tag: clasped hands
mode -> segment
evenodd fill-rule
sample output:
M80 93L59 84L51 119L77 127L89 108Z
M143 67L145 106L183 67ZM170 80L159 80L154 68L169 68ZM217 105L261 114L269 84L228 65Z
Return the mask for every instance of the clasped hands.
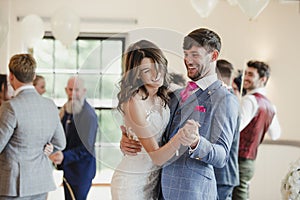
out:
M199 123L193 120L187 120L187 121L183 127L179 129L177 133L174 137L176 137L173 139L177 139L183 146L189 146L193 148L193 147L197 145L200 139L199 133L199 129L200 125Z
M200 126L199 123L193 120L188 120L187 122L179 131L174 137L178 137L178 139L179 143L185 146L189 146L193 148L197 145L200 139L199 132L198 130ZM132 156L137 155L137 153L141 151L142 146L139 141L133 140L127 137L126 127L122 126L121 127L122 133L122 137L120 143L120 148L123 153L127 155L131 155Z

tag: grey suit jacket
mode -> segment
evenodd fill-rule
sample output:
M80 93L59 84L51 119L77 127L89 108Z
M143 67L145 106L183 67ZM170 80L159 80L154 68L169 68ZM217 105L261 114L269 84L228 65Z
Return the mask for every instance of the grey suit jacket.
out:
M58 110L54 102L49 99L43 97L36 92L34 88L21 91L17 96L1 105L0 110L0 192L0 196L17 196L21 197L34 195L48 192L56 188L54 182L52 174L52 165L50 160L43 152L45 144L51 142L57 150L64 150L66 143L63 129L59 119Z
M164 199L180 200L185 199L213 200L217 199L217 190L213 167L223 167L227 161L233 137L237 122L238 114L237 100L235 96L229 93L226 88L222 87L221 81L216 81L204 91L199 90L189 98L182 105L179 103L180 99L179 92L175 94L170 103L171 119L165 133L167 139L173 136L179 128L183 126L187 119L193 119L198 121L201 126L199 129L200 139L199 145L191 155L187 149L182 149L182 155L173 160L163 167L161 180L162 192Z

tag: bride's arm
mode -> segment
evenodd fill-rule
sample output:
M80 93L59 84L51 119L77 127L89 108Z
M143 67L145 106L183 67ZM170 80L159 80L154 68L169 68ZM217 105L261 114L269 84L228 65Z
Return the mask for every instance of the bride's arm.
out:
M195 123L197 122L189 121L183 128L179 129L178 133L163 146L160 148L156 140L156 133L151 132L150 125L146 119L147 115L145 110L141 101L133 98L124 106L125 115L124 116L127 123L129 127L131 127L133 131L139 139L142 145L149 155L153 162L157 165L162 165L166 162L173 157L176 152L180 147L180 145L188 146L197 140L199 140L198 129L198 125Z

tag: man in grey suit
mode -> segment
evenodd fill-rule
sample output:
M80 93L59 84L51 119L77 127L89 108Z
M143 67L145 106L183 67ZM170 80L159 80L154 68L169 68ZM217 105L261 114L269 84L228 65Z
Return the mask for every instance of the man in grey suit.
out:
M182 99L183 90L175 91L171 96L170 105L171 119L164 134L165 142L167 142L188 119L193 119L199 122L201 126L199 129L200 138L198 142L191 146L189 150L183 152L181 156L165 165L162 170L161 182L163 199L179 200L183 199L204 200L213 200L217 199L217 190L215 177L213 167L223 167L226 163L228 159L234 133L236 129L238 116L237 98L226 89L218 79L215 71L217 58L218 58L221 46L221 41L219 36L214 32L208 29L201 28L193 31L184 38L183 46L184 52L184 60L188 76L197 87L184 102ZM135 143L121 141L121 147L124 153L135 153L138 146L131 150ZM121 137L125 140L127 138Z
M36 62L34 58L29 54L17 54L10 59L9 68L9 80L15 91L15 97L10 100L3 103L0 108L0 200L20 199L21 200L29 199L40 200L45 200L49 191L56 189L52 174L53 169L51 161L44 152L44 148L47 143L51 143L57 151L65 148L66 143L63 129L60 121L57 107L52 100L45 98L38 94L32 84L35 76Z

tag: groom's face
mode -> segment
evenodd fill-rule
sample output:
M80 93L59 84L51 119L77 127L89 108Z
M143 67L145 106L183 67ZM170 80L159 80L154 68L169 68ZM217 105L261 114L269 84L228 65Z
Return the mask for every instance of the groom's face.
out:
M189 49L184 51L184 61L187 71L187 75L191 80L196 81L210 74L211 74L212 69L210 66L210 64L212 60L212 53L207 52L207 50L203 47L193 46Z

